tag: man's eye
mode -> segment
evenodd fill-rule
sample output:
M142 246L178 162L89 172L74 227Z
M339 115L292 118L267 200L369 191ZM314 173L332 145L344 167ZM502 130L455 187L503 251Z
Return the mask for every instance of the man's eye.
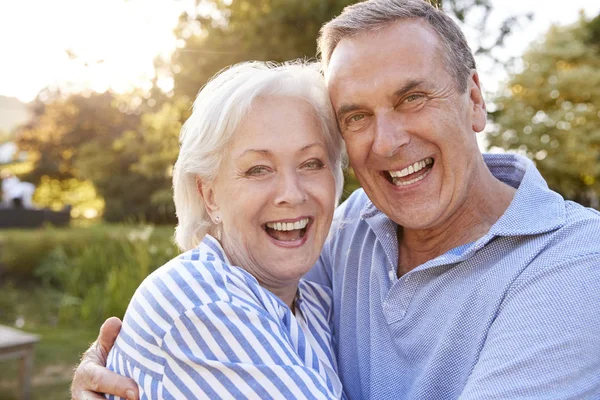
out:
M411 94L405 98L405 101L409 103L419 100L424 96L420 94Z
M354 114L345 119L345 127L351 129L357 129L361 126L366 122L366 114L362 113L358 113L360 114Z

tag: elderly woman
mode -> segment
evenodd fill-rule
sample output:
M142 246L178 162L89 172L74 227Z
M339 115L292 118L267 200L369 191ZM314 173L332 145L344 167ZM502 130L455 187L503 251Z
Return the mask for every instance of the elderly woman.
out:
M179 224L176 230L176 242L185 252L151 274L136 291L125 315L121 331L108 357L109 369L136 380L141 397L150 399L217 398L333 399L343 396L336 370L330 323L332 308L329 290L300 279L316 262L328 233L336 203L342 188L342 144L322 78L316 68L301 63L276 66L259 63L244 63L228 69L211 80L198 95L191 116L182 128L180 153L174 168L174 198Z

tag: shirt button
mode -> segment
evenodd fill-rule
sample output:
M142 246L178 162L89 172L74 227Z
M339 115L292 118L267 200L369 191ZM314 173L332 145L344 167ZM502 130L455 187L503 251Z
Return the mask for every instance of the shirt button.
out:
M389 272L389 277L391 281L395 281L396 279L396 275L395 271L391 270Z

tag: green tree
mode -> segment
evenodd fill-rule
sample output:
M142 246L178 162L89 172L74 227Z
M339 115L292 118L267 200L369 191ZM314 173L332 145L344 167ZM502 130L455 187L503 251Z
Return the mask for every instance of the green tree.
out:
M185 13L181 15L175 34L180 40L181 45L171 57L170 64L174 79L175 94L193 99L198 91L210 77L225 67L246 60L282 61L299 58L314 58L316 53L316 40L320 26L335 16L347 5L356 1L346 0L323 1L319 0L238 0L232 1L215 0L202 2L202 9L211 11L194 15Z
M67 203L80 208L88 204L101 204L104 208L104 218L109 221L140 220L151 222L174 222L173 208L156 200L165 197L159 194L170 188L170 181L168 177L150 173L137 166L149 163L145 158L156 156L149 152L158 151L156 146L150 148L146 145L149 140L157 141L156 133L146 136L154 120L165 119L160 110L156 113L149 112L150 108L137 94L118 97L109 92L65 96L58 94L40 96L33 106L34 119L18 133L17 142L20 148L28 152L34 167L25 179L40 185L35 197L39 204L56 208ZM177 149L177 141L163 141L171 153ZM103 198L103 203L99 203L93 198L94 192ZM174 115L175 129L178 129L177 121L182 117ZM162 106L169 110L170 104ZM167 133L173 136L171 128ZM147 113L140 117L142 110Z
M502 95L495 99L497 110L492 114L496 126L489 136L490 145L522 153L534 160L551 188L558 191L566 198L597 206L597 199L600 192L600 33L600 16L589 22L582 15L578 22L570 26L552 26L542 40L532 45L524 54L522 70L512 75Z
M171 192L172 167L176 160L179 150L178 139L182 124L191 112L188 102L175 99L162 105L160 109L155 112L142 115L139 127L135 130L129 131L113 142L113 150L120 160L126 159L130 160L126 175L136 177L137 183L144 182L148 185L148 192L139 200L145 204L136 205L137 210L145 210L145 218L154 222L175 222L175 211ZM95 169L88 165L84 168Z
M32 105L33 119L16 134L16 142L21 150L28 152L29 159L33 164L33 170L27 178L33 182L38 183L43 175L62 180L77 177L74 164L77 151L83 144L93 143L97 150L101 152L110 147L110 144L126 130L134 129L139 123L139 117L133 113L121 112L115 105L116 99L114 95L108 92L102 93L77 94L66 96L59 93L43 92Z

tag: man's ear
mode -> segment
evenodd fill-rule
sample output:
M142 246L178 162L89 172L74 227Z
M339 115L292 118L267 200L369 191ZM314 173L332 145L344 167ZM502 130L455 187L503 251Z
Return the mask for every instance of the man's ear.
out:
M485 127L487 120L487 111L480 84L478 74L475 70L473 70L469 79L467 89L470 96L472 128L474 132L481 132Z
M215 198L214 183L202 181L202 179L196 176L196 184L199 195L203 198L203 202L207 213L212 220L213 216L218 213L219 209Z

